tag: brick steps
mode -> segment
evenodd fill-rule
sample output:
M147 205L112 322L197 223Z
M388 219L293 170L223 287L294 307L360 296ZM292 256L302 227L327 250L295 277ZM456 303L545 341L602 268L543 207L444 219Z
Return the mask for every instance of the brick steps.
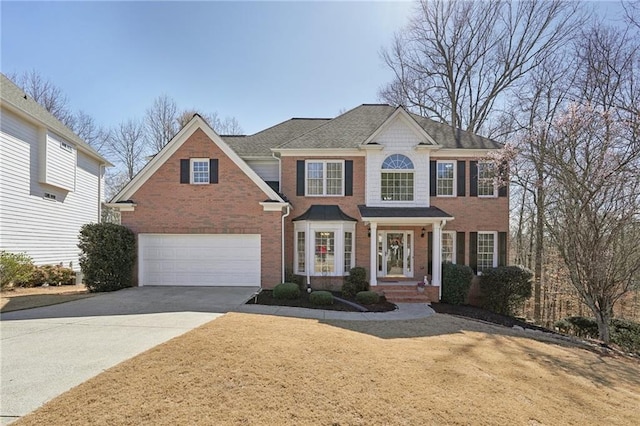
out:
M400 284L396 285L379 285L371 289L384 295L388 301L395 303L424 303L437 302L439 287L425 287L425 292L419 292L417 289L415 284L411 285L405 285Z

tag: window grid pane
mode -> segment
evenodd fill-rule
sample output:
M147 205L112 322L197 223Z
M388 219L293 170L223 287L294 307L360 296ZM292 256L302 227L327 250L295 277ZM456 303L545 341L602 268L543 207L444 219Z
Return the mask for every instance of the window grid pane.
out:
M382 172L381 177L381 197L383 201L413 201L413 192L414 184L413 177L413 172Z
M192 166L193 179L193 183L209 183L209 161L193 161Z
M335 270L335 253L334 249L335 243L335 237L334 232L315 232L315 266L314 271L317 273L333 273Z
M307 195L323 195L324 190L323 187L324 176L323 163L307 163Z
M437 195L447 195L451 196L454 195L453 189L454 185L454 163L437 163Z
M448 262L453 263L454 247L454 240L453 233L446 232L442 234L442 262Z
M305 236L305 232L297 232L297 271L300 273L306 273L305 266L305 243L306 245Z
M477 259L478 263L478 271L482 271L494 267L494 234L488 233L479 233L478 236Z
M342 195L342 163L326 163L327 177L326 188L327 186L327 195Z
M495 195L494 189L493 166L489 163L478 163L478 195L483 196L491 196Z
M344 274L348 273L352 267L352 232L345 232L344 237Z

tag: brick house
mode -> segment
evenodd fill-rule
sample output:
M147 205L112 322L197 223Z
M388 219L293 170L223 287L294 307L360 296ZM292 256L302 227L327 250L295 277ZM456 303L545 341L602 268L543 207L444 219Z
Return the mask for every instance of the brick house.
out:
M508 189L495 186L490 163L481 161L490 151L502 148L497 143L411 113L400 107L364 104L332 119L291 119L250 136L218 136L198 115L108 204L121 210L122 223L138 234L139 257L137 275L139 285L259 285L268 289L283 280L285 269L302 276L314 288L339 287L352 266L366 267L372 288L429 280L432 300L439 297L443 261L468 264L476 271L504 264L507 257Z

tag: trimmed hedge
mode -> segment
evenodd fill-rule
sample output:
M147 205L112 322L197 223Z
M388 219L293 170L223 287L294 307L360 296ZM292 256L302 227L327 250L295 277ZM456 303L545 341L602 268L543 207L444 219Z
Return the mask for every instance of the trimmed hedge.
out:
M357 293L355 297L357 302L364 305L370 305L378 303L380 300L380 295L377 293L373 291L362 291Z
M334 301L333 295L328 291L313 291L309 296L309 301L314 305L320 306L333 305Z
M531 297L532 291L532 272L525 268L518 266L504 266L483 271L480 277L480 286L483 302L483 308L501 314L514 316L516 309L521 306L527 298Z
M135 236L132 231L123 226L110 223L101 223L97 224L86 224L81 228L78 247L81 249L80 264L86 286L90 292L100 292L113 291L132 286L132 276L136 255L136 247Z
M296 299L300 297L300 289L297 283L290 283L284 282L286 283L281 283L275 286L272 293L274 298L278 299L291 300Z
M610 323L610 336L611 342L621 347L626 351L640 355L640 323L622 319L613 319ZM599 333L595 319L577 316L562 319L553 324L561 332L584 338L598 339Z
M449 262L445 262L442 267L442 302L457 305L465 303L471 285L471 281L473 277L473 271L469 266L453 264Z
M31 278L34 268L32 260L29 256L24 253L12 253L5 251L0 251L0 288L4 289L12 285L19 285L24 282L28 282Z
M360 292L369 290L369 284L366 280L366 275L367 273L365 267L354 267L349 271L349 275L344 278L344 282L341 293L344 297L349 298L353 297Z

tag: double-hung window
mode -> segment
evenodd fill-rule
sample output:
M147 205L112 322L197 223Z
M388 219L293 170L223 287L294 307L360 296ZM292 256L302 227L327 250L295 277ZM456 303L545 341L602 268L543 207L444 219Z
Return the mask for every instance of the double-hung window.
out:
M306 162L306 195L311 196L342 196L344 193L344 161L340 160L324 160L322 161L310 160Z
M394 154L387 157L382 164L381 179L381 197L382 201L414 201L414 166L411 160L406 156L399 154Z
M437 186L437 196L455 196L455 161L437 161L437 172L436 176Z
M193 158L191 160L191 184L208 184L210 181L210 164L209 159Z
M492 163L488 162L478 162L478 196L483 197L492 197L496 196L495 173L495 167Z
M442 262L456 263L456 246L455 248L456 240L456 231L442 231Z
M478 232L477 249L477 267L479 272L488 269L493 268L497 266L497 237L496 232Z

